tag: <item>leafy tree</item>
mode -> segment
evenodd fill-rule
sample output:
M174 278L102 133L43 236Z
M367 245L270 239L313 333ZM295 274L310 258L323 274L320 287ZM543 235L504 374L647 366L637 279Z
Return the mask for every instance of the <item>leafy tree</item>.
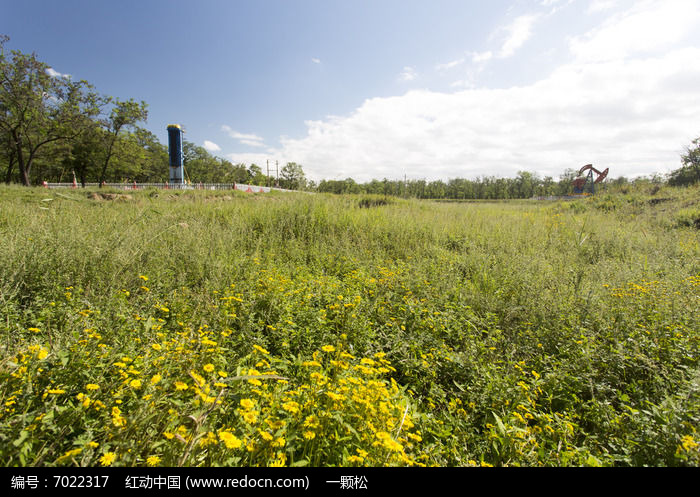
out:
M429 182L426 186L426 192L427 198L441 199L446 197L446 184L439 180Z
M51 76L48 72L49 66L38 60L35 54L28 55L13 50L9 56L5 55L4 44L9 38L3 35L0 39L0 132L12 150L10 164L17 164L23 185L30 186L32 165L39 154L47 145L58 141L73 140L83 132L90 119L98 115L104 100L93 91L93 87L85 81L74 82L70 78Z
M300 190L306 186L306 176L304 173L304 169L300 166L302 165L295 162L287 162L280 172L282 179L282 187L291 190Z
M77 179L83 187L91 179L96 179L99 164L102 158L102 144L104 139L102 131L96 123L92 121L93 126L87 126L82 135L74 140L69 151L64 157L62 164L66 170L75 172Z
M556 191L556 195L568 195L572 192L573 188L572 182L578 175L578 171L571 168L567 168L561 176Z
M700 182L700 137L692 141L693 147L689 146L686 151L687 152L680 157L684 166L672 172L671 173L668 181L671 186L679 186L688 185Z
M249 174L245 164L239 163L231 167L232 171L231 178L232 182L237 183L247 183L249 179Z
M186 175L193 183L203 183L216 182L220 167L219 163L216 158L209 153L205 148L185 140L183 143L183 152Z
M11 133L4 133L0 134L0 157L7 166L5 174L5 182L9 184L12 180L14 169L16 162L16 153L15 149L12 145Z
M345 190L348 193L354 193L352 194L361 193L362 189L361 185L357 184L353 179L348 177L343 181Z
M136 181L141 182L145 179L144 171L149 169L148 164L151 159L149 152L140 142L139 136L135 133L124 133L119 135L113 146L113 159L110 165L110 176L113 180L126 181L131 182ZM159 177L164 178L168 173L168 166L161 166Z
M537 187L537 195L542 196L547 196L554 195L555 189L555 185L554 179L550 176L546 176L542 181Z
M263 173L261 167L253 163L248 169L248 175L249 173L248 182L258 186L263 186L267 185L270 178Z
M376 179L374 179L363 186L366 193L373 194L382 194L384 191L384 183Z
M169 174L169 159L167 146L163 145L153 133L143 128L136 127L133 133L129 134L131 138L143 151L139 158L140 162L135 178L136 182L161 182L168 178Z
M529 198L533 196L537 182L539 181L537 177L531 173L524 171L519 171L514 182L515 186L513 198Z
M120 101L118 98L108 117L102 121L102 125L105 131L104 136L105 145L104 156L104 160L99 178L100 185L106 179L106 175L109 163L114 153L114 147L119 137L120 132L127 127L135 127L138 122L146 120L148 115L147 108L147 104L143 101L138 103L131 99L127 101Z

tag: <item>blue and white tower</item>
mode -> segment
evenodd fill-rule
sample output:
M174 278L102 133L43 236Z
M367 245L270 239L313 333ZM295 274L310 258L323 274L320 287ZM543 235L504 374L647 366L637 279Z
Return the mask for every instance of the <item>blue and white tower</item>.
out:
M169 184L180 185L184 184L183 150L182 129L180 125L176 124L170 124L167 128L168 132L169 154Z

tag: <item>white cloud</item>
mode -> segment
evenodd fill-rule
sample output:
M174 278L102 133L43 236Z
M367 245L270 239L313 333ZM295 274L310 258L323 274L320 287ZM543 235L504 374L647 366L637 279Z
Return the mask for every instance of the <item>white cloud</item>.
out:
M466 60L464 58L460 58L443 64L439 64L435 66L436 70L439 71L443 71L447 70L452 69L463 64Z
M633 8L629 11L614 15L601 26L581 37L574 38L571 43L571 50L578 58L590 61L601 61L627 58L649 52L657 52L664 51L680 41L691 31L700 29L700 3L695 0L666 0L662 2L636 2Z
M588 13L595 13L600 12L614 8L617 4L617 0L592 0L587 10Z
M321 60L317 58L312 58L311 61L316 64L321 64Z
M572 60L527 86L499 89L471 88L451 93L420 90L393 97L368 99L350 115L307 122L307 136L297 139L283 138L277 155L302 164L311 179L354 177L357 181L408 176L428 179L488 175L513 176L521 169L557 177L566 169L593 163L598 169L610 168L611 177L666 172L679 166L679 154L700 132L700 99L696 96L700 83L700 63L700 45L697 41L698 2L679 0L675 2L649 2L613 17L586 35L571 40ZM623 38L612 38L615 25L624 30ZM647 29L652 18L659 20L652 35ZM663 50L644 40L649 37L662 44ZM605 41L616 44L604 52Z
M50 67L46 69L46 73L51 77L56 78L58 77L66 79L71 79L71 75L61 73Z
M221 148L215 143L208 140L204 140L203 145L203 146L207 151L212 152L216 152L221 151Z
M415 80L418 76L415 70L415 68L409 66L405 66L402 71L399 75L399 80L402 81L406 82Z
M265 147L264 138L254 134L245 134L234 130L227 125L223 125L221 129L227 133L230 137L237 140L242 144L255 147Z
M267 154L257 153L229 153L231 154L226 154L226 158L230 160L232 163L237 164L241 163L248 165L252 164L256 164L264 168L266 167L266 161L270 159L271 155ZM279 164L282 164L281 160ZM270 161L273 163L275 161ZM272 168L271 171L272 174Z
M501 28L499 31L505 31L506 35L498 55L499 58L506 58L512 56L519 48L523 46L532 35L532 29L539 16L537 15L524 15L518 17L510 24Z
M471 88L475 87L475 85L473 81L468 79L460 79L450 83L450 87L453 88L458 88L462 89L467 88Z
M493 58L493 53L490 51L486 51L484 52L474 52L472 55L472 62L476 63L480 63L485 62Z

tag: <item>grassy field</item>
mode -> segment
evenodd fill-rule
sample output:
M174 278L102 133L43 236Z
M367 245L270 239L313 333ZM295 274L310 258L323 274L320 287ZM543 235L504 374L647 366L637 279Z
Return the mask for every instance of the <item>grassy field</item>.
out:
M5 466L102 465L272 466L499 465L700 465L700 189L644 188L570 202L438 203L365 197L270 193L142 191L128 194L1 187L0 200L0 464Z

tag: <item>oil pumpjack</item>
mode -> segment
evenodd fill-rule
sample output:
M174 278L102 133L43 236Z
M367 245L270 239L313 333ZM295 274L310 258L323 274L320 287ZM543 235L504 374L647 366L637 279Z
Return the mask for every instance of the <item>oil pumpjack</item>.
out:
M595 185L603 181L607 176L610 168L607 168L601 172L593 167L592 164L587 164L580 169L578 173L578 177L573 180L572 182L575 194L585 194L587 189L590 189L590 194L595 194ZM594 172L597 176L594 180L593 176ZM585 171L588 171L588 174L584 176Z

